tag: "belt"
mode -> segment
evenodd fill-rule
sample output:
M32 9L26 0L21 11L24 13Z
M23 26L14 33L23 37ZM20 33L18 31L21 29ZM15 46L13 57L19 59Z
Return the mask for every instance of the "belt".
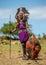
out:
M19 33L20 33L28 30L25 29L23 30L19 30L18 34Z

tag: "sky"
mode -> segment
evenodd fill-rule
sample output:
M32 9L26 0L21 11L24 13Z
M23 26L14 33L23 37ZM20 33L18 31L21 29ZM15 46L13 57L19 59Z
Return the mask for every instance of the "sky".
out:
M11 14L11 21L14 22L15 22L16 18L15 20L15 15L17 11L18 8L21 7L25 7L29 12L30 13L28 21L29 24L32 24L32 32L36 35L41 34L41 36L44 32L46 35L46 0L0 0L0 29L2 27L4 23L8 23L9 21L9 17Z

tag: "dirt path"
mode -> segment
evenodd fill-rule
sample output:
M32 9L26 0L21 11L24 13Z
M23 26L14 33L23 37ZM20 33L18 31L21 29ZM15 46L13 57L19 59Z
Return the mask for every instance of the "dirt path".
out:
M17 53L12 51L11 57L10 59L9 53L1 54L0 55L0 65L46 65L46 53L44 53L40 52L39 57L39 59L35 60L29 60L31 59L27 60L22 60L22 53L21 52Z
M13 43L12 47L11 45L11 59L10 56L10 50L8 49L10 49L9 45L2 45L2 47L0 46L1 51L0 52L0 65L46 65L46 50L41 49L41 51L39 55L39 59L35 60L30 60L32 59L26 60L22 60L22 50L21 45L17 44L18 42L16 40L16 44ZM46 47L45 45L44 49Z

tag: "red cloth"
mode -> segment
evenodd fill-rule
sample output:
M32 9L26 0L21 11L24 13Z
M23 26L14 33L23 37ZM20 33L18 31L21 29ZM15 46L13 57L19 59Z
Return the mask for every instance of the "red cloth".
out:
M31 41L27 41L26 44L26 48L30 48L33 49L34 47L35 46L31 43L29 42Z

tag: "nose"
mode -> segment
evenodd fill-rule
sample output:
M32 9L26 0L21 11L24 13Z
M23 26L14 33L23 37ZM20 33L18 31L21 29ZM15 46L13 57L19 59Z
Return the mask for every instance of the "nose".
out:
M21 13L18 14L19 17L23 17L23 14Z
M21 10L19 13L20 15L24 13L22 12Z
M20 12L19 15L22 16L24 14Z

